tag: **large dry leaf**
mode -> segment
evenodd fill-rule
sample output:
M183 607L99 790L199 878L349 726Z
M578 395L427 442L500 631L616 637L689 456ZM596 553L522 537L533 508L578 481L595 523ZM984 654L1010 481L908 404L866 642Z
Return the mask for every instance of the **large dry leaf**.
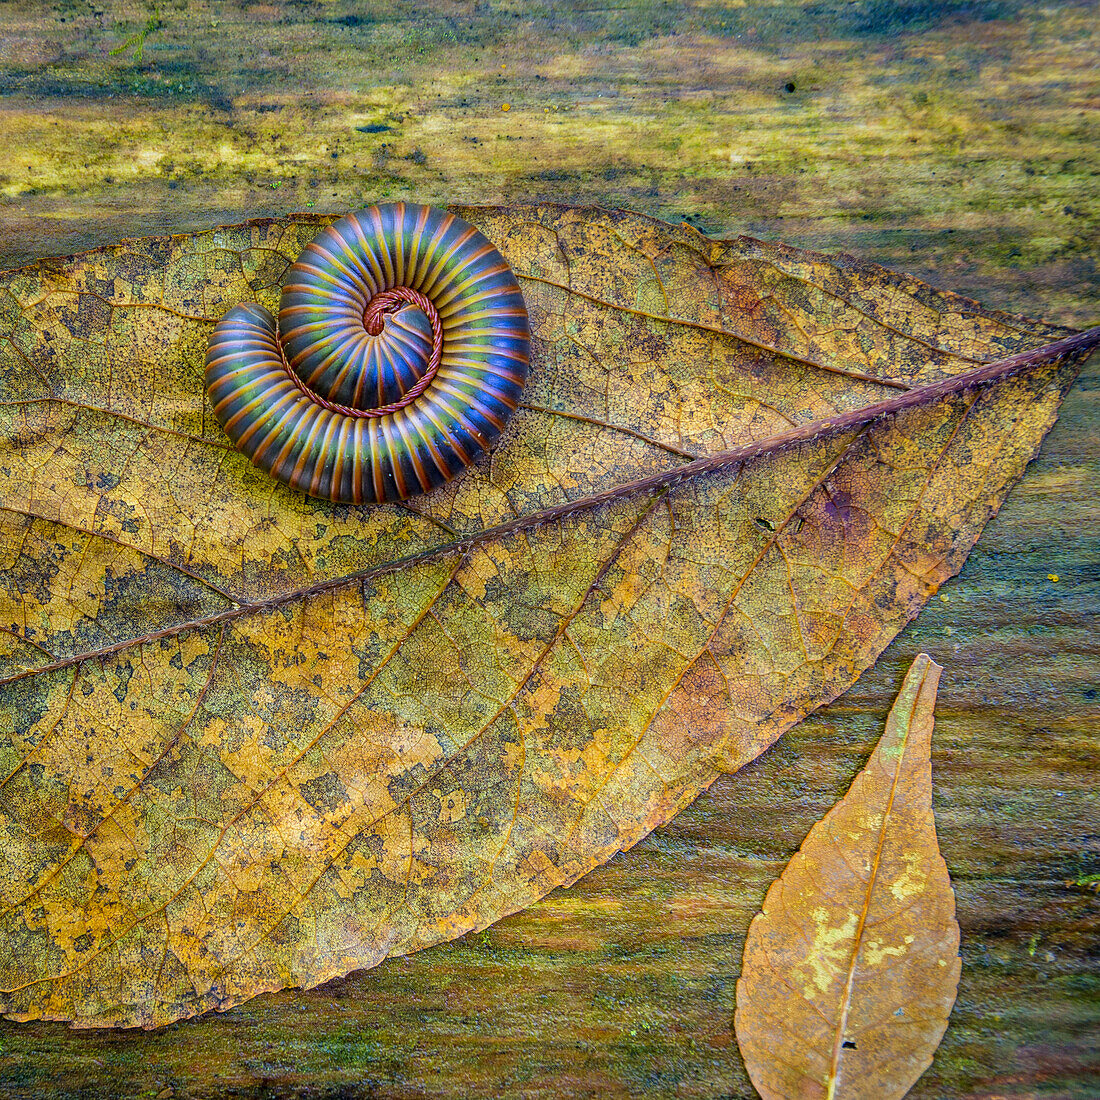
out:
M766 1100L898 1100L929 1065L946 1028L960 976L959 937L953 889L938 845L932 809L931 742L940 666L921 653L910 668L875 751L846 794L812 830L766 896L763 908L750 925L736 996L735 1026L739 1046L753 1084Z
M532 318L534 359L527 400L492 455L451 485L404 505L352 509L296 496L251 467L222 437L202 392L203 351L215 318L240 299L274 305L283 271L326 219L299 217L123 245L12 272L0 283L0 660L2 1005L12 1018L58 1017L84 1025L156 1025L288 986L313 984L481 927L586 873L670 818L718 775L752 759L809 711L844 691L961 562L1040 442L1094 337L1001 315L886 271L744 239L721 243L638 216L586 208L462 209L500 247L520 277ZM1053 350L981 372L981 365L1062 339Z

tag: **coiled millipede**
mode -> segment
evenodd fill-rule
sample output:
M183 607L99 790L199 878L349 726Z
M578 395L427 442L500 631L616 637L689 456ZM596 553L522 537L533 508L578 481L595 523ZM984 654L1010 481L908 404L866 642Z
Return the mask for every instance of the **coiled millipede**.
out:
M455 477L495 442L519 400L528 373L530 340L527 312L516 278L497 249L474 227L444 210L401 202L376 205L345 216L319 233L289 270L282 289L277 323L268 310L253 303L236 305L217 324L208 344L205 379L215 416L235 446L257 466L292 488L340 503L368 503L400 500L430 490Z

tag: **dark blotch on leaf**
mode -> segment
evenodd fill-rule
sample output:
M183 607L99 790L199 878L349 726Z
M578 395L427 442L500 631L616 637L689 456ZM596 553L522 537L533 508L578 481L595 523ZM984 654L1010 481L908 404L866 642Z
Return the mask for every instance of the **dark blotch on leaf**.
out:
M330 812L342 803L348 800L346 790L339 778L334 772L329 772L301 785L300 790L303 798L316 810L323 812Z

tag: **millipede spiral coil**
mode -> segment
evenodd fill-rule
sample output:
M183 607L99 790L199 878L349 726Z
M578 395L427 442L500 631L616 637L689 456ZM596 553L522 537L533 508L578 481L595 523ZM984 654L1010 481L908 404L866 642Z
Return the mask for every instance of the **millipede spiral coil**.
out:
M249 303L233 307L217 324L208 344L205 378L214 413L232 443L256 465L293 489L341 503L369 503L399 500L428 491L455 477L495 442L519 400L528 373L530 340L527 312L516 278L497 249L474 227L444 210L402 202L376 205L343 217L319 233L289 270L281 294L278 322L261 306Z

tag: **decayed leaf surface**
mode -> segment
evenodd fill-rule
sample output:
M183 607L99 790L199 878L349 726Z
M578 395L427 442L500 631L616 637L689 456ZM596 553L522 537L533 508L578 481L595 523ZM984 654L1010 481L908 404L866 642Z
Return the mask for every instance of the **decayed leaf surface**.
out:
M932 809L930 756L934 706L941 668L923 653L914 661L889 716L883 738L843 799L814 827L766 896L763 908L750 925L736 997L736 1035L750 1078L765 1100L896 1100L904 1095L930 1063L947 1025L960 977L959 938L954 895L938 845Z
M526 401L493 454L453 484L403 505L352 509L296 496L250 467L222 436L202 392L203 348L216 318L240 299L274 305L283 271L326 220L307 216L137 242L10 272L0 284L0 704L3 1010L15 1018L57 1017L85 1025L155 1025L291 985L310 985L485 925L576 879L667 820L721 772L740 768L810 710L842 693L963 560L1049 427L1092 337L1075 339L967 390L952 382L987 363L1067 337L1068 331L997 314L899 275L747 239L719 242L638 216L587 208L461 209L500 247L520 278L532 319L534 360Z

